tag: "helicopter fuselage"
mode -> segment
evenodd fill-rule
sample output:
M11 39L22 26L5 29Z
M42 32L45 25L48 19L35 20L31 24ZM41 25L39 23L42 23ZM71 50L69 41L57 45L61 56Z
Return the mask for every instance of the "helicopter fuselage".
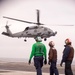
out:
M46 27L40 26L34 26L32 27L26 27L24 31L17 33L13 34L13 37L18 37L16 36L23 37L31 37L35 38L35 37L39 36L43 38L47 38L51 36L54 36L55 34L51 29Z
M55 36L56 32L54 32L49 28L41 26L33 26L29 27L26 27L24 31L19 32L12 34L12 33L9 28L9 27L6 28L7 32L3 32L2 34L10 37L16 37L20 38L23 37L28 38L26 37L31 38L36 38L37 36L41 36L39 37L46 39L44 38L49 38L51 36Z

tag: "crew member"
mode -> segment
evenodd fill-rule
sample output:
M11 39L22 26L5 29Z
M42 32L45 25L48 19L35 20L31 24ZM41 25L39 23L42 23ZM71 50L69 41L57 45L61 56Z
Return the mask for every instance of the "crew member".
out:
M41 37L37 37L36 39L35 37L36 43L33 44L31 54L29 60L29 65L31 62L31 60L34 55L34 65L36 69L37 73L37 75L42 75L42 73L43 61L44 59L44 64L47 64L47 58L46 51L47 53L46 48L46 47L42 42L41 44L42 40Z
M50 75L55 75L53 74L58 75L59 75L58 70L56 66L57 62L57 51L54 47L54 45L55 45L53 41L50 41L49 44L50 49L49 50L48 57L49 61L48 59L49 62L48 63L50 66Z
M72 62L74 57L74 49L71 44L72 43L68 37L65 41L66 46L65 44L64 46L65 48L64 49L62 59L60 65L61 67L64 61L65 64L65 75L73 75L73 73L71 67Z

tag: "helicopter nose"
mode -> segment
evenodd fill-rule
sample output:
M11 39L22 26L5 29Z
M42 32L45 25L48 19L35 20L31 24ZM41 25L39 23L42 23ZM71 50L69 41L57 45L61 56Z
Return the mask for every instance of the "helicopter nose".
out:
M57 33L57 31L55 31L55 36Z
M57 32L56 30L53 35L54 37L57 33Z
M57 33L57 32L55 32L51 34L53 35L51 36L55 36Z

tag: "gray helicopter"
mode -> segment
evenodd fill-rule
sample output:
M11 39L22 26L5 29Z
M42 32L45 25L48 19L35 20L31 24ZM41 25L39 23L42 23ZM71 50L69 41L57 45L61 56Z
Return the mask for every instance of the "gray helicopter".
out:
M39 10L37 10L37 23L33 22L26 21L17 19L4 16L2 17L5 18L18 21L31 24L36 24L36 26L34 26L26 27L24 31L23 29L23 31L12 34L12 32L10 30L8 25L6 23L5 29L6 27L6 32L2 32L3 35L10 37L13 37L11 38L15 37L19 38L24 37L25 38L24 41L27 41L26 38L34 38L34 39L38 36L40 36L43 40L44 38L44 41L48 40L46 39L52 36L54 36L58 33L55 31L56 32L52 32L54 31L49 28L42 26L40 26L45 24L40 23L39 20Z

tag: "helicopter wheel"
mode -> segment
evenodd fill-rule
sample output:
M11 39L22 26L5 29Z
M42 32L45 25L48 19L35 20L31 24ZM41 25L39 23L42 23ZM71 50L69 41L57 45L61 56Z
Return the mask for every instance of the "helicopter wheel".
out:
M48 40L46 39L45 37L44 41Z
M24 41L26 42L28 40L25 39Z

